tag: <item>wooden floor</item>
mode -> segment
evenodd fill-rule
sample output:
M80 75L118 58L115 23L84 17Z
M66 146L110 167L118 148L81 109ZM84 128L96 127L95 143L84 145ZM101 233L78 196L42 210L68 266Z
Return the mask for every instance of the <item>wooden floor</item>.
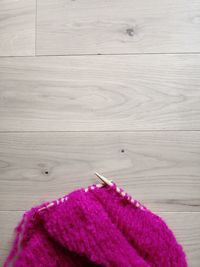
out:
M96 1L64 0L0 0L0 169L0 266L6 257L13 235L13 229L25 210L43 201L55 199L79 187L86 186L97 181L93 173L97 171L111 178L129 193L165 219L185 249L190 267L200 267L200 0L152 0Z

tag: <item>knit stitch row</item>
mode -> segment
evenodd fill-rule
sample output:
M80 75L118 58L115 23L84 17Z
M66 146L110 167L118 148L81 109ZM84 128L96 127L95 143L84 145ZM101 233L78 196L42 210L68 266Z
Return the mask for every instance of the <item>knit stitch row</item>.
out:
M142 210L145 210L146 208L145 206L140 203L140 202L136 200L130 195L121 188L120 188L115 184L117 183L112 182L111 183L110 187L119 195L132 204L133 204L133 206ZM38 210L39 211L41 211L52 207L56 205L58 205L67 201L69 196L67 195L63 196L63 197L58 199L51 202L49 202ZM86 194L89 191L94 190L98 188L100 188L108 185L100 184L92 184L86 188L82 188Z

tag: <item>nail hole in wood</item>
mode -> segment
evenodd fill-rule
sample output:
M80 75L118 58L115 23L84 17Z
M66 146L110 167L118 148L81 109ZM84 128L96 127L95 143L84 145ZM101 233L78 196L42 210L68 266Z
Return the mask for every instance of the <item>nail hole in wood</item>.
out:
M132 28L128 28L127 30L126 28L126 32L129 36L133 37L131 36L134 36L134 29Z
M126 151L123 149L121 149L121 153L124 153Z

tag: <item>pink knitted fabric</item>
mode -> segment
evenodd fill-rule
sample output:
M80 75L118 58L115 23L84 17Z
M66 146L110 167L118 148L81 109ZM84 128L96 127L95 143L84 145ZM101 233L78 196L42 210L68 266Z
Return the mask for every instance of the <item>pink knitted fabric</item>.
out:
M187 265L184 252L171 231L160 217L154 214L132 198L121 189L118 188L114 182L111 186L106 185L102 187L95 185L90 186L86 189L83 188L75 190L66 196L50 203L46 203L25 213L22 220L16 229L16 235L11 252L3 266L5 267L9 266L20 267L80 267L84 266L93 267L97 266L114 267L186 267Z

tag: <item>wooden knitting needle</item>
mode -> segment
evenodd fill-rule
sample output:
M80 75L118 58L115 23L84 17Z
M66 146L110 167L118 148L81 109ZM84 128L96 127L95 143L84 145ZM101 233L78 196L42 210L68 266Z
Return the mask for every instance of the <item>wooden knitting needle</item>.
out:
M114 185L112 183L112 182L105 177L96 172L95 171L95 175L102 181L106 184L110 186Z

